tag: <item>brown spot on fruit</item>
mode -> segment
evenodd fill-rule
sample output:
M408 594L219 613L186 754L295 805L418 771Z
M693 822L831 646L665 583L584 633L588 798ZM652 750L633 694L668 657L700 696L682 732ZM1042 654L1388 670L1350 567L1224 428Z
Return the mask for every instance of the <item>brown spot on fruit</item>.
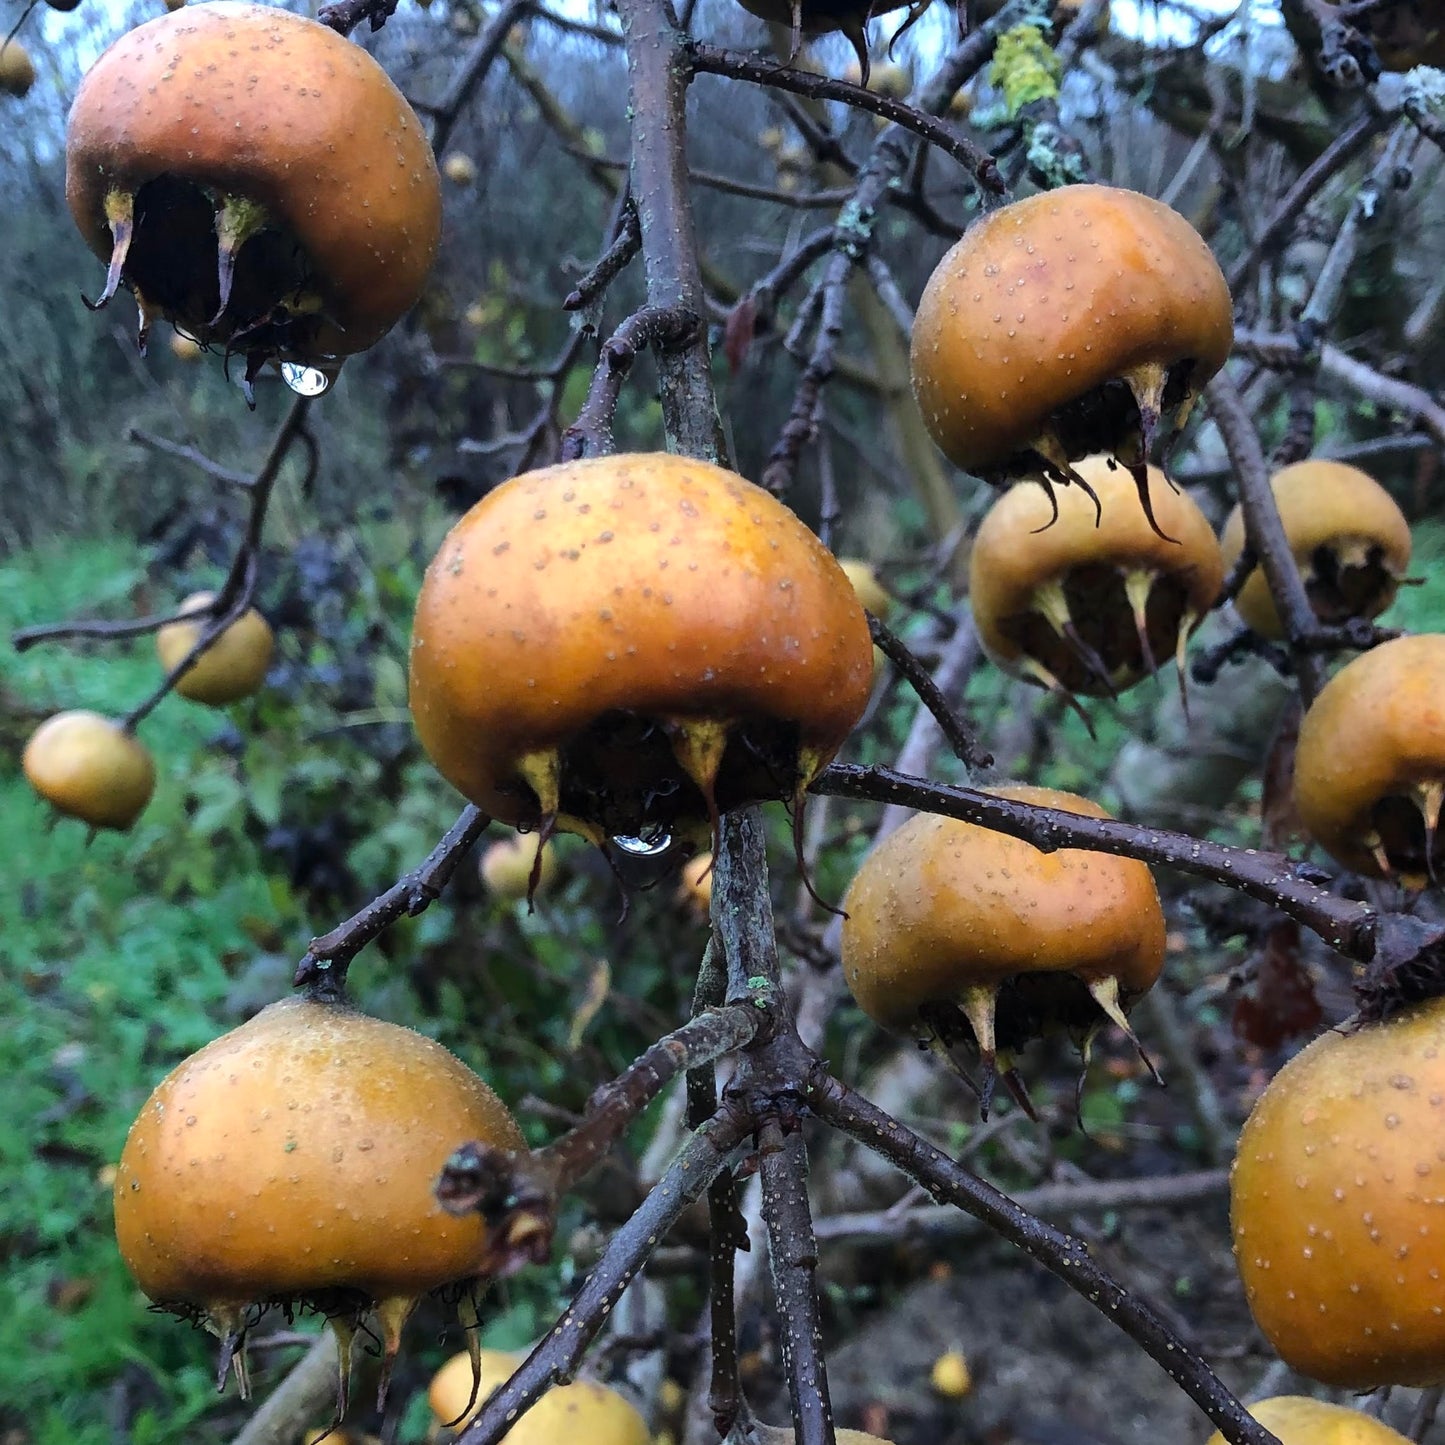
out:
M1445 999L1411 1007L1388 1022L1320 1036L1281 1070L1262 1094L1242 1131L1231 1176L1234 1254L1252 1313L1268 1340L1290 1367L1325 1383L1353 1389L1445 1383L1445 1319L1438 1282L1445 1267L1445 1231L1438 1227L1443 1198L1434 1171L1445 1106Z
M871 641L863 612L839 564L794 514L761 489L716 466L665 453L591 458L525 474L493 490L456 524L429 568L418 599L411 654L411 708L421 742L442 774L477 805L505 822L539 828L555 814L557 826L591 837L641 837L651 831L705 831L718 811L765 799L795 797L837 751L867 705L872 669Z
M1143 467L1156 428L1181 425L1203 385L1225 362L1233 342L1232 302L1223 276L1207 245L1182 216L1160 202L1130 191L1099 185L1073 185L1037 195L994 211L973 224L937 266L920 300L912 340L913 381L920 408L936 443L956 465L994 482L1037 476L1067 485L1073 463L1093 453L1108 453L1132 468L1147 508Z
M1417 890L1445 874L1445 851L1439 826L1445 789L1445 634L1423 634L1391 640L1355 658L1331 679L1307 711L1301 725L1295 758L1294 797L1300 820L1311 837L1348 868L1368 876L1392 876Z
M1325 625L1378 616L1392 602L1410 561L1412 546L1409 524L1389 493L1362 470L1329 459L1311 459L1285 467L1272 478L1271 485L1284 530L1316 616ZM1254 568L1234 602L1245 624L1267 639L1281 640L1285 633L1262 569ZM1241 510L1237 506L1227 520L1220 539L1227 567L1232 567L1243 550L1245 535Z
M319 366L373 345L416 300L434 257L440 228L440 184L421 122L383 70L366 52L320 23L276 8L220 0L150 20L119 38L85 75L72 108L67 139L67 201L87 245L111 265L104 300L123 282L136 293L143 319L165 316L201 341L244 354L252 371L271 358Z
M76 710L56 714L42 723L28 741L23 754L23 771L36 792L60 812L78 819L95 828L128 829L145 809L155 786L155 765L149 750L116 722L90 711Z
M970 557L970 603L981 643L995 663L1011 673L1070 694L1111 695L1133 686L1171 657L1181 656L1190 631L1215 602L1225 573L1219 546L1207 519L1186 492L1176 490L1156 467L1149 471L1157 531L1136 504L1131 473L1099 456L1079 461L1076 470L1085 483L1049 496L1041 485L1016 484L995 503L980 525Z

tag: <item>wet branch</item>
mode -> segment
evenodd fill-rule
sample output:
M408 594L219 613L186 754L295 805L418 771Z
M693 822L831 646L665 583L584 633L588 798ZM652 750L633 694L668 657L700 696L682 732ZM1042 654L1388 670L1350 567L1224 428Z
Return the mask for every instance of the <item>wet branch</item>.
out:
M295 972L294 982L298 985L316 985L325 980L329 988L341 989L350 963L359 952L401 917L418 915L439 897L465 855L492 820L489 816L470 804L423 862L352 917L323 936L313 939Z
M1255 1421L1202 1360L1143 1299L1134 1297L1092 1260L1086 1244L1035 1217L835 1078L820 1073L815 1079L807 1101L822 1119L884 1158L939 1200L966 1211L1051 1271L1131 1337L1180 1385L1233 1445L1280 1445L1276 1438Z
M573 311L580 310L594 302L641 250L641 234L635 206L627 196L622 202L620 217L614 236L606 251L579 280L562 304L564 310Z

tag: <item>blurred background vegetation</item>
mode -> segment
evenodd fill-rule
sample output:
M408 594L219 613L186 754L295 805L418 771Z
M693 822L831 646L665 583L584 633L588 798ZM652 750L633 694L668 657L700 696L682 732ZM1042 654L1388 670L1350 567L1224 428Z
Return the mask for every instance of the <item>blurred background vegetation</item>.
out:
M19 776L19 748L37 721L63 706L123 713L159 679L151 642L0 650L0 810L11 855L0 897L0 1262L0 1437L7 1445L228 1440L248 1412L213 1389L211 1341L147 1310L114 1252L107 1181L129 1122L158 1078L184 1055L285 992L304 946L425 856L460 806L420 757L406 713L405 655L420 575L452 517L513 470L540 405L566 425L586 392L585 366L554 397L485 369L546 365L570 336L558 303L599 250L626 156L625 67L615 47L540 17L519 30L448 145L475 162L475 181L448 185L444 248L429 292L412 316L312 409L318 468L288 467L268 518L259 601L281 639L266 692L223 715L170 698L143 727L161 768L157 796L133 832L87 840L80 824L52 820ZM84 65L117 33L160 8L87 0L71 15L38 9L21 30L40 77L24 101L0 96L0 618L6 630L79 615L122 617L154 611L221 576L244 522L244 495L152 444L178 442L242 474L255 466L288 396L267 381L251 414L216 356L182 360L161 330L138 356L130 300L88 313L102 269L77 237L63 202L63 116ZM392 929L352 971L361 1005L441 1038L496 1085L538 1141L688 1008L705 926L676 892L676 859L656 863L622 922L618 886L598 856L564 839L562 881L535 909L489 899L469 866L439 906ZM1121 1039L1101 1040L1075 1132L1072 1059L1059 1049L1032 1059L1045 1126L978 1131L966 1093L840 1007L827 1034L829 1058L951 1149L967 1148L1004 1188L1215 1167L1224 1161L1210 1124L1234 1122L1289 1041L1231 1038L1231 971L1244 962L1249 932L1230 898L1167 877L1171 970L1155 1033L1172 1024L1217 1094L1212 1116L1193 1085L1159 1095ZM1252 233L1247 167L1185 160L1213 117L1207 84L1251 96L1253 128L1234 142L1250 165L1290 174L1320 152L1339 120L1301 77L1267 3L1183 66L1168 53L1196 33L1187 10L1120 5L1063 89L1063 112L1102 176L1173 199L1228 260ZM1259 839L1260 779L1285 687L1255 660L1196 690L1186 724L1170 674L1080 718L981 664L966 697L1005 776L1084 791L1116 810L1238 840ZM925 657L936 658L953 593L947 556L990 497L919 444L896 323L860 285L816 448L790 501L814 523L826 483L841 501L834 550L873 557L904 605L897 624ZM786 109L767 93L705 78L693 88L692 159L698 172L777 194L771 201L699 184L698 218L719 331L728 304L834 212L794 201L844 181L805 150ZM1440 153L1426 151L1357 265L1341 334L1385 372L1418 380L1443 375ZM1361 455L1417 524L1415 576L1387 623L1436 630L1445 616L1445 543L1438 445L1403 418L1326 381L1317 421L1323 451ZM832 1247L829 1331L851 1339L978 1258L978 1240ZM487 1339L515 1347L543 1329L583 1267L589 1226L625 1217L657 1117L563 1220L557 1263L496 1290ZM715 373L739 470L755 476L790 405L797 366L782 351L788 308L735 371L719 351ZM984 1440L987 1421L928 1395L926 1361L949 1341L925 1337L893 1349L916 1358L841 1386L846 1409L880 1402L899 1445ZM372 45L411 97L436 97L487 13L468 0L405 1ZM417 1320L386 1418L357 1417L393 1441L423 1439L427 1372L460 1345L444 1311L428 1306ZM1280 327L1350 199L1345 189L1327 194L1244 308L1261 327ZM840 897L875 821L870 809L814 804L820 893ZM823 1211L884 1207L900 1190L832 1145L816 1167ZM881 225L881 255L912 297L947 243L895 209ZM666 1279L667 1369L685 1382L696 1365L697 1271ZM1231 500L1219 439L1199 424L1174 461L1216 521ZM777 817L775 900L800 957L827 922L800 897L785 818ZM850 757L891 761L907 737L914 709L888 679ZM660 446L660 422L645 359L618 415L621 446ZM696 30L734 45L765 43L762 26L725 0L701 0ZM1167 1290L1217 1292L1221 1320L1246 1329L1221 1272L1165 1260ZM920 73L949 36L953 18L938 6L900 44L899 59ZM947 166L934 162L926 195L935 213L961 226L972 203ZM1260 379L1249 393L1269 442L1284 430L1286 397ZM865 154L873 122L823 108L848 154ZM296 1355L281 1321L275 1346L257 1356L263 1394ZM1345 978L1308 953L1327 1012L1342 1012ZM608 299L603 333L639 300L638 276L627 274ZM748 1325L764 1400L771 1368L765 1311ZM837 73L847 48L827 41L808 54ZM1203 1213L1223 1249L1218 1192ZM1116 1420L1117 1443L1158 1437ZM997 99L979 85L975 114Z

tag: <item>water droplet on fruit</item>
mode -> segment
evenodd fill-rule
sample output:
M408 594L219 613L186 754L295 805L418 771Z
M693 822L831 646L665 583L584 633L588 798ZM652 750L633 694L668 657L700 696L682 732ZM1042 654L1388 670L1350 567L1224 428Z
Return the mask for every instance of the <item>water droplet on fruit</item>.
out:
M309 397L319 396L328 390L330 385L330 378L321 370L294 362L281 362L280 367L281 375L286 385L298 395Z
M622 851L632 856L645 857L655 857L665 852L672 844L672 837L665 829L653 828L638 836L619 835L612 838L612 843Z

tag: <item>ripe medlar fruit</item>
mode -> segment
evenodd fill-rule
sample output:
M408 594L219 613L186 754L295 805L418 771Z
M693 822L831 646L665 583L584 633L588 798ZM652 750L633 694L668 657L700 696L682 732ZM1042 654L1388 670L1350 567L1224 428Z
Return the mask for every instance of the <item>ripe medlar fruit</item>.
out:
M143 811L155 789L155 764L149 749L118 723L88 710L73 710L50 716L31 736L24 750L22 764L26 777L38 794L62 813L85 822L93 828L129 829Z
M265 681L274 649L274 636L266 619L252 607L233 622L177 680L174 691L181 696L211 706L224 706L255 694ZM169 674L200 640L210 619L200 617L168 623L156 633L156 648L160 663ZM205 613L216 594L200 591L187 597L180 606L183 613Z

